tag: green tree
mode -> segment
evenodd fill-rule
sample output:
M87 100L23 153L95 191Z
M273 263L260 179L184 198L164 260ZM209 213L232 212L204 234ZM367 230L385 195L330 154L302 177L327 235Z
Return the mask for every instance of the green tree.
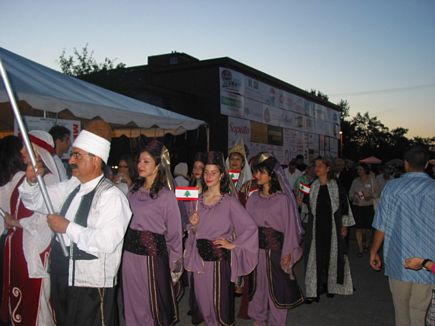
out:
M414 145L421 145L427 148L429 151L434 152L435 152L435 137L429 137L425 138L419 137L415 137L411 139L410 143Z
M372 155L381 156L382 150L384 148L388 145L389 135L389 129L376 117L371 117L367 111L365 114L357 113L350 121L350 134L345 145L346 150L344 154L351 159L356 160L366 156Z
M119 68L124 68L126 64L122 63L115 64L116 59L110 59L106 57L103 63L98 63L93 55L94 53L93 51L89 51L87 43L81 50L80 53L75 47L73 51L75 53L72 55L67 55L64 49L59 57L59 62L60 68L62 72L68 75L77 77L95 72L109 70Z
M323 100L328 101L329 99L328 95L320 91L313 89L312 90L311 88L310 93L313 95Z
M345 100L341 99L337 105L338 106L339 106L341 111L340 112L340 120L343 121L344 121L350 117L350 106L347 100Z

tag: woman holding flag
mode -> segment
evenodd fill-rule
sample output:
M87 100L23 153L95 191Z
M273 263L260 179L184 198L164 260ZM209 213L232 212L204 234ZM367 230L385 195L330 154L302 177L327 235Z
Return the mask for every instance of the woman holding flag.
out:
M182 238L180 213L174 193L169 164L169 153L162 143L156 140L151 140L140 152L137 163L139 177L128 194L128 198L133 212L131 223L125 238L123 258L122 274L126 325L174 325L178 319L178 311L172 283L177 282L182 270Z
M193 273L193 283L189 285L193 288L195 301L191 306L193 319L198 322L202 319L207 326L220 325L232 325L234 321L234 292L233 287L237 277L250 273L256 266L258 259L258 234L256 225L250 216L239 202L233 185L226 170L223 155L219 152L209 152L204 170L203 185L203 194L199 197L198 209L190 217L189 234L186 243L185 258L185 269ZM197 305L199 309L193 309Z
M302 249L300 245L303 233L294 196L283 170L276 158L267 153L260 153L253 163L253 169L259 190L251 195L247 201L246 208L257 224L259 236L259 261L256 269L251 276L253 288L252 300L249 304L248 313L257 325L286 325L287 309L292 308L303 302L303 297L293 273L293 266L302 256Z
M307 303L319 300L319 295L326 292L328 297L332 297L336 294L349 295L353 293L353 286L344 238L347 234L349 227L355 224L345 191L339 187L336 181L330 177L331 173L331 166L329 161L323 158L317 158L315 162L315 173L318 178L311 185L308 202L310 213L305 241L306 245L307 261L305 280Z

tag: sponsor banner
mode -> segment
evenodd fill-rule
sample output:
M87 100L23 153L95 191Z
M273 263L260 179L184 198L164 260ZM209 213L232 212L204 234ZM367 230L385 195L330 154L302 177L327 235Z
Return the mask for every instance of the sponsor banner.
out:
M242 139L244 143L248 146L250 142L251 136L251 122L248 120L241 119L230 117L228 117L228 148L232 148L238 140Z
M231 69L219 67L220 81L220 97L221 101L220 106L221 113L230 117L234 117L280 127L327 135L333 137L339 138L334 128L329 125L339 125L339 112L328 107L312 102L312 101L259 81L253 78Z

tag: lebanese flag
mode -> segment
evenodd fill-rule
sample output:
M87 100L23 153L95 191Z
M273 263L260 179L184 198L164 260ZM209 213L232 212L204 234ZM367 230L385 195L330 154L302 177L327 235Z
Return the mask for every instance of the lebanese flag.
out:
M229 170L228 172L233 183L237 183L239 179L240 175L240 171L238 170Z
M299 190L303 193L307 195L309 195L311 187L308 185L301 182L299 184Z
M191 201L198 200L199 196L199 189L196 187L176 187L175 191L176 199L180 201Z

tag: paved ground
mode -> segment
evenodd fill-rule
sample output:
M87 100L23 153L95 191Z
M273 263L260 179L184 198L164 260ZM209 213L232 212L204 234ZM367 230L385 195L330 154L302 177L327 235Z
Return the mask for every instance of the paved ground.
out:
M320 302L308 305L304 304L289 311L287 325L306 326L311 326L315 325L324 326L348 325L357 326L385 326L394 325L394 311L388 285L388 281L382 272L376 272L371 269L368 264L368 254L361 258L356 257L356 243L351 239L350 248L350 262L353 280L356 291L352 296L336 296L333 298L328 298L321 296ZM186 293L179 305L180 315L180 322L176 325L191 325L190 318L187 314L188 308L188 299ZM301 288L304 288L303 277L303 264L299 263L295 269ZM252 321L248 321L237 319L236 325L243 326L252 325ZM238 306L241 299L236 299L236 312L238 312Z

